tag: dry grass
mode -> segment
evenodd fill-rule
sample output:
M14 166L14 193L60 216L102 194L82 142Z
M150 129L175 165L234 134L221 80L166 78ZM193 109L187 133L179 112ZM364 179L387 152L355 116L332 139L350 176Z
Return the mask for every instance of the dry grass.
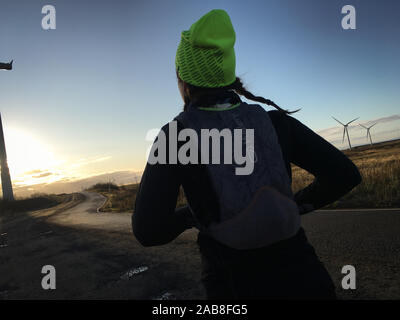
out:
M99 211L116 212L133 212L134 204L136 200L136 196L139 188L139 184L133 184L129 185L117 186L114 184L109 184L99 184L95 185L87 190L98 192L102 194L107 197L107 201ZM182 187L178 196L177 207L185 205L186 201Z
M118 186L114 184L110 183L110 184L105 183L103 184L97 184L88 189L90 191L98 192L107 197L107 200L100 210L100 211L115 212L119 212L132 211L138 190L139 186L138 184L127 185L123 186Z
M400 140L382 143L371 146L364 146L344 151L344 152L358 167L363 179L362 183L342 198L326 207L327 208L378 208L400 207ZM132 212L139 186L138 184L127 185L118 187L114 185L109 188L108 184L93 186L90 190L99 192L108 197L108 200L101 211L126 212ZM296 192L305 187L312 182L314 177L303 169L293 165L292 170L293 179L292 184L293 191ZM182 188L178 198L177 207L183 206L186 202Z
M327 207L332 208L379 208L400 207L400 140L382 143L371 146L364 146L344 151L344 152L357 166L362 176L362 183L353 189L351 192ZM313 176L299 167L292 166L293 178L292 188L295 193L312 182Z
M57 205L65 201L68 196L67 194L61 194L57 195L53 194L35 194L27 198L17 198L13 201L0 200L0 214L11 213L28 211L39 210L49 208Z

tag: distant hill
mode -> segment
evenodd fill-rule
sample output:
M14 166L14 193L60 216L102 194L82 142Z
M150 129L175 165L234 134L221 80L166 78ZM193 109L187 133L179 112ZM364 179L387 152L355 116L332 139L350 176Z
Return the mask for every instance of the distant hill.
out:
M93 176L82 179L72 180L61 180L53 183L47 184L39 184L31 186L27 186L19 187L14 186L14 192L17 197L24 197L29 196L36 193L58 194L63 193L69 193L78 192L90 187L97 183L106 183L111 182L118 185L133 184L139 183L141 178L142 172L124 171L117 171L115 172L107 173Z
M328 208L383 208L400 207L400 164L400 140L395 140L369 145L365 145L353 148L353 150L345 150L344 152L358 167L363 178L362 183L356 187L349 193L337 201L325 207ZM102 211L117 212L132 212L139 186L137 184L125 185L122 187L104 185L94 186L93 190L102 193L108 200L101 209ZM314 177L304 170L292 164L292 173L293 175L292 188L294 192L301 190L313 181ZM178 196L177 207L185 205L186 201L182 187Z

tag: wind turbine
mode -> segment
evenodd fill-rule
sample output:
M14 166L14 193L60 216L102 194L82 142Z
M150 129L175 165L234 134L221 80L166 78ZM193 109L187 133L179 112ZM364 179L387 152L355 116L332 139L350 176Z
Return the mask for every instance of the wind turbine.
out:
M356 118L345 124L344 124L332 116L332 118L342 125L344 126L343 136L342 143L344 142L345 135L347 135L348 142L350 150L352 149L349 136L348 129L348 125L358 119L360 118L358 117Z
M1 178L3 197L4 200L8 200L10 201L14 200L14 198L11 179L7 162L7 159L5 143L2 124L1 115L0 113L0 164Z
M370 133L370 129L378 123L375 123L369 127L367 127L361 124L358 124L367 130L367 141L369 136L371 146L373 144L372 142L372 138Z

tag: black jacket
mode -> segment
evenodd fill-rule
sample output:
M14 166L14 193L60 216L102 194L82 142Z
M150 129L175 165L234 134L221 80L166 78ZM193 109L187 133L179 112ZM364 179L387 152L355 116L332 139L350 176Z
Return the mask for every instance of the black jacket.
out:
M166 244L176 238L180 233L193 226L192 214L187 206L175 210L180 187L183 186L187 197L201 201L211 206L217 203L205 175L201 164L195 165L184 165L179 164L147 164L142 177L136 200L132 221L133 233L141 244L145 246L150 246ZM276 130L289 177L292 177L290 162L306 170L315 176L314 181L309 185L295 194L295 201L301 207L305 204L311 204L313 209L317 209L337 200L361 182L361 176L356 166L343 153L310 129L294 118L279 111L269 111L268 113ZM165 125L162 129L168 138L168 125Z

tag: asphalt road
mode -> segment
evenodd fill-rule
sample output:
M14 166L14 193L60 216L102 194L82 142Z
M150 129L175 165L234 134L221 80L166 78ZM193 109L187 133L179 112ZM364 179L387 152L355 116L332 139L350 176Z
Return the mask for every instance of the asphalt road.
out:
M196 243L196 230L188 230L168 245L158 247L144 248L137 242L131 232L131 213L98 213L97 209L105 200L100 194L84 192L85 201L74 203L36 212L0 216L0 299L184 299L201 299L205 297L200 281L200 259ZM305 215L302 219L303 226L312 245L334 279L339 297L345 299L400 299L400 210L373 210L339 210L319 211ZM345 290L341 289L342 269L343 265L353 265L356 270L356 290ZM56 269L56 290L43 290L41 284L43 276L41 272L43 265L53 265Z

